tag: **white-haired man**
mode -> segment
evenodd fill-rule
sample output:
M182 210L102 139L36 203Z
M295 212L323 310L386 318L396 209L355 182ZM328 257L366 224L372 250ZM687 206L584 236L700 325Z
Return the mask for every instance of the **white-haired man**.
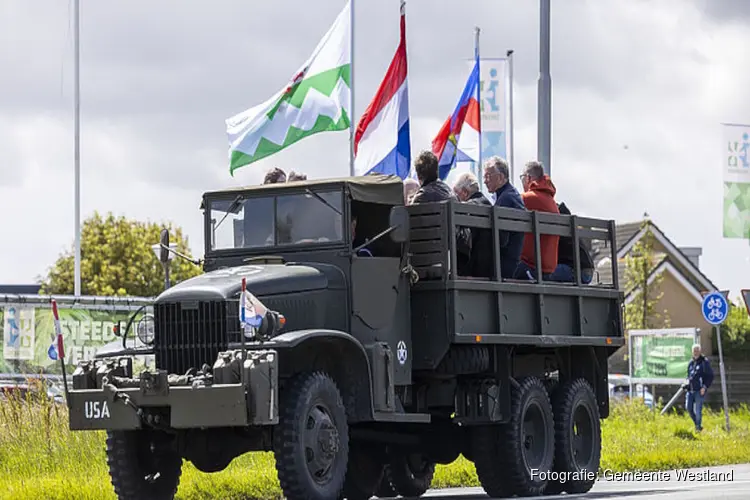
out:
M460 275L491 278L493 262L492 253L492 240L490 230L476 228L462 228L457 235L459 248L458 256L458 271ZM460 175L452 188L459 201L470 204L492 206L492 204L480 190L477 177L469 172Z
M696 432L702 432L702 408L706 392L713 380L713 372L709 361L702 353L700 344L695 344L692 349L693 359L689 362L687 370L688 379L686 386L686 407L690 416L694 423Z
M507 162L499 156L492 156L485 161L483 167L483 177L488 190L496 194L495 206L523 210L527 210L520 194L509 181L509 168ZM502 278L513 278L520 261L524 239L524 232L500 231L500 238L501 250L500 254L501 262L501 271Z

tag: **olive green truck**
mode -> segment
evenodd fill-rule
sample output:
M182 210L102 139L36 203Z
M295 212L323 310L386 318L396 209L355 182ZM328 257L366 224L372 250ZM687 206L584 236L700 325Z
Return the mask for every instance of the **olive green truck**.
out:
M183 458L205 473L221 471L242 453L272 450L283 495L290 500L366 499L374 496L420 497L429 487L436 464L449 464L461 455L474 463L484 491L494 497L586 492L593 486L600 463L600 420L609 416L607 359L624 341L613 221L448 202L404 206L402 180L393 176L370 176L295 182L204 193L202 204L205 236L204 273L165 290L153 303L153 311L137 322L138 347L125 343L131 324L121 332L122 347L100 351L95 360L78 363L67 396L72 431L104 430L111 481L119 499L172 499L178 486ZM575 283L506 280L499 277L501 236L508 232L533 234L539 263L539 241L544 234L571 238L576 248L582 240L604 240L611 251L613 284L582 284L579 269ZM489 233L495 264L488 277L471 277L458 274L458 236L468 230ZM153 356L155 368L134 373L135 356ZM167 257L168 235L162 237L162 260Z

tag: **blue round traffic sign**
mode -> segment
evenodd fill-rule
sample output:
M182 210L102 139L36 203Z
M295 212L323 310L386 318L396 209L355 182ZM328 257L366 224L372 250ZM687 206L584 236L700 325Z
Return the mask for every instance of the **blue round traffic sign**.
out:
M722 293L718 292L712 292L705 296L702 303L702 313L705 320L712 325L719 325L725 320L728 314L728 303Z

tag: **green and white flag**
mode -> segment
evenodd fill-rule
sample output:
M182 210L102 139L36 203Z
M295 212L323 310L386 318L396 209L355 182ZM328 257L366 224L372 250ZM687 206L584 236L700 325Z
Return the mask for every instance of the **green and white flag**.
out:
M230 144L230 174L233 175L235 170L278 152L304 138L320 132L347 130L350 126L350 85L351 51L350 28L350 1L345 7L304 65L300 68L287 86L265 102L225 120Z

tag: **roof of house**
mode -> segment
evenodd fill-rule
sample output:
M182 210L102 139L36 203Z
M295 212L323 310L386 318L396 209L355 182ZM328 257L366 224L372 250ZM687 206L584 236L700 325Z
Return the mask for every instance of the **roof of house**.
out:
M655 268L659 273L667 267L661 266L666 260L669 264L668 269L672 274L676 272L680 274L684 284L689 284L695 292L714 290L718 289L702 272L664 233L654 222L648 219L635 222L630 222L616 225L616 238L618 261L618 270L621 286L624 286L625 266L624 258L627 253L640 239L647 231L651 232L667 252L659 256L659 261ZM596 241L592 245L592 257L597 265L610 256L609 243ZM597 268L601 282L611 282L611 266L603 265Z
M24 285L25 284L6 285L0 284L0 294L38 294L40 289L41 289L41 285L34 284Z

